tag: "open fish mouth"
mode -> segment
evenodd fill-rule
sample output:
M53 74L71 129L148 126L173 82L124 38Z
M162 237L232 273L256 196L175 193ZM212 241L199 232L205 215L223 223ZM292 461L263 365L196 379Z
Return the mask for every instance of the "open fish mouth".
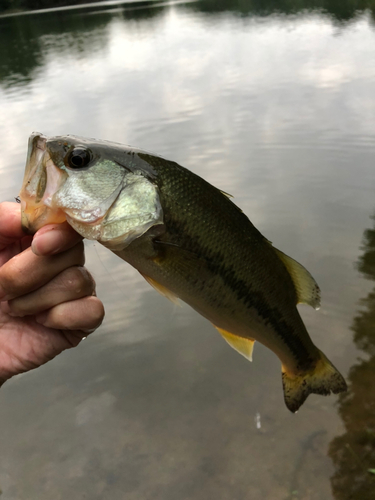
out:
M48 198L56 191L61 180L61 173L55 167L47 150L47 137L38 133L33 133L29 138L27 158L25 172L22 186L20 194L22 214L22 229L27 234L33 234L39 229L47 224L64 222L66 218L65 214L60 210L52 209L48 204Z

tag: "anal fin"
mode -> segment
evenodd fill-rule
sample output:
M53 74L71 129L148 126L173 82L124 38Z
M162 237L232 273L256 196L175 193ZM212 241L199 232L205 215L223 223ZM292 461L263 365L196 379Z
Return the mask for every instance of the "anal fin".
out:
M181 306L181 303L176 295L167 288L159 283L155 280L148 276L142 273L140 273L149 284L157 291L162 295L167 298L172 302L177 305Z
M247 339L231 333L214 325L219 332L230 346L250 361L252 361L252 356L255 340L253 339Z

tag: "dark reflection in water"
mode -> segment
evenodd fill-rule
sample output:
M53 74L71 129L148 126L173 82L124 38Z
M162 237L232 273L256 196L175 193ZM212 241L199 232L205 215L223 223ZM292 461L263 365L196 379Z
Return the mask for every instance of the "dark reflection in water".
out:
M34 17L16 17L0 19L0 82L7 88L15 85L26 84L33 80L37 73L44 65L50 43L58 47L60 51L79 52L83 53L103 47L106 41L105 28L108 21L105 16L87 16L83 18L79 16L69 16L68 23L65 16L46 15Z
M289 14L295 14L304 10L318 10L334 18L338 21L347 21L357 16L358 12L366 9L370 9L375 17L375 2L372 0L293 0L253 0L250 2L242 0L199 0L198 5L200 10L208 12L216 12L225 10L229 10L246 15L252 14L261 15L268 15L276 13Z
M339 411L346 428L346 433L334 439L331 443L329 453L333 460L337 470L331 480L333 492L337 500L346 500L350 499L371 500L375 499L375 345L375 287L362 302L364 308L354 319L352 328L354 332L354 341L358 348L370 355L353 366L350 370L348 378L349 384L349 391L339 397ZM367 229L364 234L364 252L358 263L358 269L369 279L375 281L375 225L373 229ZM375 220L375 216L371 217Z
M358 11L369 9L373 12L375 11L375 4L374 0L252 0L251 2L244 0L196 0L196 8L203 12L215 12L228 11L237 12L246 15L267 15L276 13L290 14L294 14L304 10L318 10L326 13L341 21L346 21L351 19L357 15ZM16 8L31 10L40 9L47 9L55 7L89 3L84 0L80 0L76 2L69 0L56 0L52 2L48 0L0 0L0 12ZM154 0L141 2L139 0L135 3L133 8L144 12L153 10L153 3L159 4ZM95 7L95 2L89 9L95 9L102 8L101 1L99 6ZM127 6L130 2L125 1L118 4ZM116 8L116 5L107 5L108 9Z
M49 54L53 50L66 56L67 71L69 67L69 56L73 54L83 57L105 50L109 39L108 26L116 12L111 9L96 11L94 6L89 16L86 10L82 12L69 11L45 13L44 15L11 17L0 18L0 84L9 89L15 85L22 85L29 84L38 74L43 67ZM164 9L163 7L141 8L134 7L125 9L122 14L125 20L136 22L155 17Z
M104 50L108 41L107 28L114 15L119 13L118 9L114 10L113 6L104 7L92 5L89 10L52 12L36 16L23 16L8 18L0 18L0 83L6 88L30 83L44 64L48 51L52 46L58 47L59 51L69 53L76 52L84 56L99 50ZM355 18L359 12L369 8L375 20L375 0L346 1L334 0L322 0L318 1L308 0L255 0L251 2L240 0L199 0L195 2L188 2L184 8L207 13L231 12L246 16L289 15L312 11L319 12L345 27L345 22ZM156 17L170 6L149 3L149 4L125 4L120 7L123 19L129 22L135 22ZM151 31L153 26L147 26Z

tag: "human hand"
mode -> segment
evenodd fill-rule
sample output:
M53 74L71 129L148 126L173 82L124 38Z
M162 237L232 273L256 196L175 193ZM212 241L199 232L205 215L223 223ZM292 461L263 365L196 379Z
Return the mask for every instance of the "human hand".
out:
M83 265L85 260L82 239L67 223L48 225L39 230L33 237L24 235L21 228L21 208L17 203L0 203L0 385L13 376L20 373L36 368L52 359L64 350L77 346L85 337L100 325L104 317L104 308L102 303L95 295L95 281Z

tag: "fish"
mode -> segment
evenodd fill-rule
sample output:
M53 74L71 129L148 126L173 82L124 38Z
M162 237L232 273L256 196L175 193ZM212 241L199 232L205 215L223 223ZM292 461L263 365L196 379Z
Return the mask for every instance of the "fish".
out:
M258 231L241 209L234 204L230 196L179 164L143 150L113 142L69 135L49 137L35 131L29 139L24 181L19 195L22 209L22 226L25 233L33 234L46 224L67 222L84 238L96 240L134 267L156 291L173 301L183 301L212 323L230 346L251 361L255 340L274 352L280 360L285 404L292 413L296 412L311 393L325 395L341 393L347 389L345 379L312 341L296 307L300 302L318 309L320 305L320 289L310 273L300 264L279 250Z

